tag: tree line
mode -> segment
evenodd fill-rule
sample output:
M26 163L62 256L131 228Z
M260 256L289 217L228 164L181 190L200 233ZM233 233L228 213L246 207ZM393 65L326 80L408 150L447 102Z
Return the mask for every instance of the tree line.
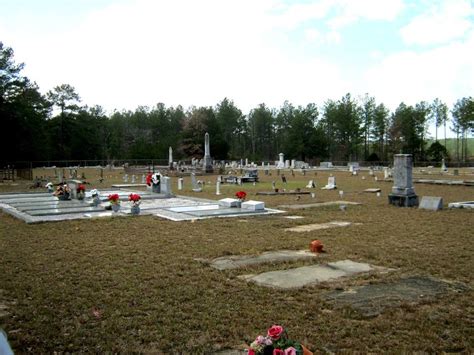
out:
M230 99L225 98L213 107L167 107L163 102L151 107L140 106L136 110L115 111L108 115L101 106L89 107L81 104L81 99L75 88L68 84L58 85L44 95L40 93L38 86L21 73L25 65L15 63L13 50L0 42L0 115L3 132L0 142L0 162L31 161L141 159L167 159L169 146L173 147L175 159L186 160L204 155L204 133L209 132L213 159L226 160L246 158L255 161L274 161L281 151L289 158L306 161L326 160L337 161L361 160L390 161L394 153L411 153L417 161L439 161L443 158L465 161L468 157L466 140L474 131L474 100L471 96L459 99L451 109L438 98L430 103L422 101L413 106L401 103L393 113L382 103L377 103L375 98L368 95L357 100L349 93L337 100L328 100L320 107L313 103L298 107L286 101L277 110L262 103L245 115ZM442 139L438 142L438 128L444 133L445 141L447 127L456 133L458 144L455 156L449 157ZM428 146L428 126L433 121L436 127L435 142Z

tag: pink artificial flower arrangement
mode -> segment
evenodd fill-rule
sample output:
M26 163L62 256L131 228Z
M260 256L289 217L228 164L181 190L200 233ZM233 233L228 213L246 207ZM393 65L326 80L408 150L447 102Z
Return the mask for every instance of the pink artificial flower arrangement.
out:
M273 325L268 329L266 337L259 335L250 345L248 350L248 355L258 355L262 354L281 355L313 355L310 351L298 342L288 339L286 331L281 325Z

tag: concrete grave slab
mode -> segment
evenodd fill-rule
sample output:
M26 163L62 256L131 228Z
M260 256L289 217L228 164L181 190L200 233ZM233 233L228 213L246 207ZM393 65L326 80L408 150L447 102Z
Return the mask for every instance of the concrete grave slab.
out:
M243 275L241 278L250 282L254 282L261 286L271 287L285 289L299 288L308 285L312 285L345 277L374 270L379 270L384 268L374 267L368 264L354 262L350 260L346 260L338 262L330 263L326 265L317 265L307 266L285 270L267 272L256 275Z
M86 192L86 200L77 200L61 201L56 197L49 193L34 194L0 194L0 209L28 223L32 223L101 217L120 216L127 216L131 214L130 205L127 200L130 193L139 193L142 198L140 209L140 215L154 215L176 221L181 221L217 217L249 216L278 213L284 213L284 211L266 208L255 211L236 208L231 209L222 207L215 201L182 196L176 197L167 197L163 194L153 193L146 191L122 190L100 190L100 196L105 204L93 207L90 192ZM122 201L121 208L118 213L113 213L104 209L108 204L106 195L117 193Z
M453 294L468 290L467 286L461 283L456 283L423 276L414 276L403 278L395 282L387 283L371 284L364 286L359 286L340 291L341 290L332 291L324 295L324 299L335 303L336 308L340 308L349 306L355 310L358 314L365 318L377 316L387 309L398 307L405 303L417 304L423 302L435 300L444 295Z
M365 189L364 192L369 193L374 193L381 192L381 189L379 188L367 188L369 189Z
M462 202L457 202L449 203L448 206L450 208L461 208L474 209L474 201L466 201Z
M349 201L338 200L338 201L321 202L317 203L305 204L297 204L283 205L279 205L278 208L291 209L303 209L319 207L335 206L346 205L361 205L361 203Z
M143 187L147 187L147 184L145 183L133 183L131 184L115 184L110 186L113 188L126 188Z
M441 210L443 207L443 200L441 197L429 196L423 196L421 199L418 209L422 209L434 211Z
M305 217L301 216L284 216L283 218L295 220L298 219L302 219Z
M304 250L297 251L285 250L278 250L280 251L265 252L259 255L248 255L226 256L214 259L209 262L210 266L219 270L225 270L234 269L267 263L278 263L290 261L309 260L320 257L320 255Z
M337 221L331 221L333 222L302 225L298 226L289 228L286 228L285 231L302 233L303 232L311 232L311 231L327 229L331 228L344 227L348 226L352 224L351 222Z

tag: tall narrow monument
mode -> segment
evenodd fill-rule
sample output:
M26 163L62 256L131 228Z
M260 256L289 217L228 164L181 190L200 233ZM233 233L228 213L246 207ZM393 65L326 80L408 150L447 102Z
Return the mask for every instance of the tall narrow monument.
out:
M418 198L414 190L412 180L412 155L408 154L396 154L394 157L394 162L393 173L394 185L392 188L392 192L388 195L389 203L395 205L405 207L418 206Z
M173 150L171 146L169 148L169 164L168 164L170 169L174 168L173 167Z
M205 151L203 163L203 168L206 173L211 173L213 172L212 159L210 155L210 148L209 135L206 131L205 136L205 147L204 145Z

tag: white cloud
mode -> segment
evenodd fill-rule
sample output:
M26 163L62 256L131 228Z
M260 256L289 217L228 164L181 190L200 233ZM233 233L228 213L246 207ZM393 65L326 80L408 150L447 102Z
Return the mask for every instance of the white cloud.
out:
M453 43L440 47L423 51L405 51L387 56L376 65L365 73L364 81L368 83L368 91L376 94L378 100L385 103L393 110L402 102L412 105L422 100L431 101L437 96L451 106L456 100L469 95L474 91L474 63L471 58L474 51L474 31L470 31L466 41Z
M467 0L445 0L433 4L428 8L426 12L417 16L406 26L401 29L400 33L406 44L419 44L423 45L440 44L462 37L471 29L474 27L470 17L474 15L474 8L471 1Z
M338 14L328 20L328 25L334 29L340 29L354 23L359 19L393 21L401 12L405 6L403 0L360 0L356 1L350 0L338 0L333 2L333 3Z

